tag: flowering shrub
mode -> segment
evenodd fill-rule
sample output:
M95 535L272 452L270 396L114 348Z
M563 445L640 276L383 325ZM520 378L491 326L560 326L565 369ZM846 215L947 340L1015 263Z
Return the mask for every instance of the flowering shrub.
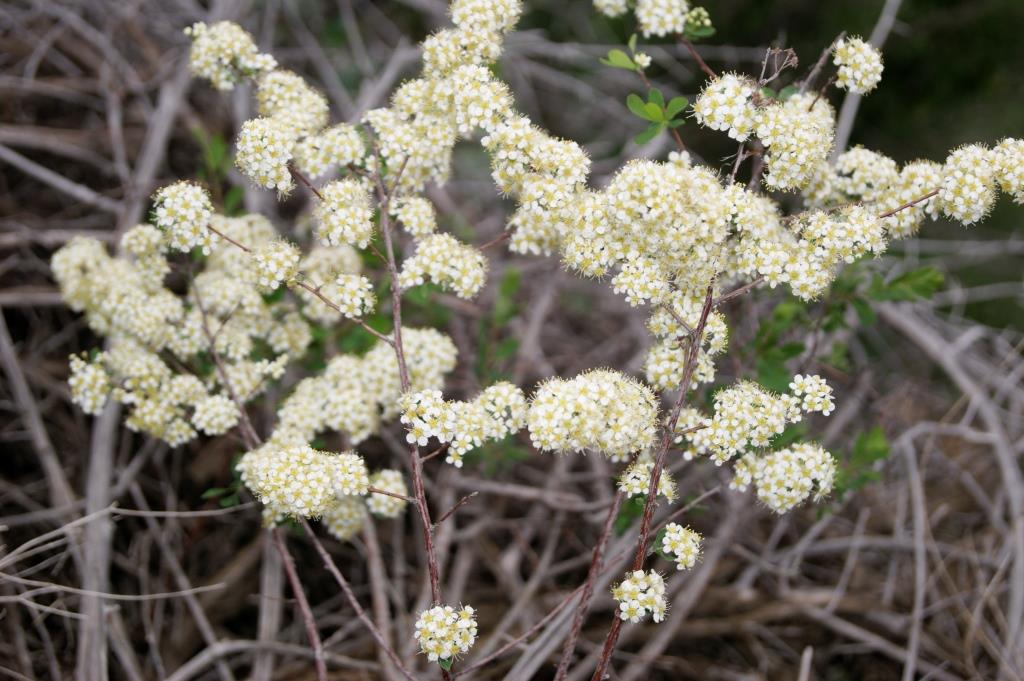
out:
M452 24L423 41L422 73L395 90L390 105L330 127L327 99L298 74L282 69L235 23L197 24L189 29L192 71L221 91L251 82L259 116L242 124L235 143L235 165L254 186L286 195L301 187L313 194L309 217L316 243L305 251L261 216L219 214L206 188L186 179L154 193L152 223L126 231L115 258L98 242L78 237L55 254L51 265L65 299L107 343L94 357L71 357L71 397L88 414L99 414L110 399L125 405L128 427L176 445L237 430L246 450L236 466L242 483L262 505L267 526L318 521L338 540L351 540L377 518L399 518L410 507L422 525L432 602L415 623L419 648L446 673L477 637L476 611L442 605L433 526L424 480L430 445L457 469L488 443L516 437L539 452L600 454L618 465L616 502L638 498L643 508L633 567L611 592L620 608L605 645L609 655L622 622L663 621L668 607L665 581L647 564L658 497L671 509L680 491L666 470L667 462L705 457L732 470L732 489L754 486L760 503L779 514L828 495L836 482L837 460L815 442L782 441L788 427L814 412L826 417L836 408L831 388L822 377L801 372L770 385L745 379L717 386L716 359L728 350L729 324L722 305L765 283L806 301L824 297L844 265L871 258L941 214L969 226L986 217L1001 191L1024 204L1024 141L1006 138L993 149L977 143L953 150L943 163L920 160L902 166L879 152L858 146L833 158L836 113L810 73L785 92L766 87L783 73L755 75L711 72L689 113L686 98L665 99L646 79L650 55L613 49L604 63L636 73L648 97L632 96L626 105L650 126L644 136L670 132L678 148L664 160L630 159L601 188L591 181L589 155L578 143L552 136L516 110L512 92L492 68L522 9L518 0L454 0ZM447 230L424 188L446 182L458 140L476 143L488 154L492 184L515 204L507 223L508 248L516 253L557 258L571 273L604 280L630 306L644 308L652 341L643 363L644 380L614 368L596 368L569 378L553 376L534 387L496 381L460 399L444 397L460 358L454 341L439 330L402 326L402 301L424 284L471 302L488 283L488 252ZM676 36L687 45L714 32L707 11L682 0L637 0L634 13L642 36ZM883 70L879 51L858 38L843 38L831 46L837 86L862 95L877 87ZM688 118L741 144L730 171L696 162L678 131ZM299 363L324 327L357 324L374 342L368 349L338 352L313 371ZM397 420L405 430L410 466L372 471L356 448L373 436L390 437ZM668 522L659 548L680 570L695 567L703 538L691 529ZM274 428L258 433L246 409L269 392L276 396ZM600 0L594 6L612 17L628 13L630 3ZM737 169L749 157L756 161L749 184L736 182ZM690 396L709 387L710 416ZM379 268L365 268L360 252L377 257ZM388 328L369 324L379 307ZM322 437L342 444L327 452ZM575 606L585 614L589 591Z

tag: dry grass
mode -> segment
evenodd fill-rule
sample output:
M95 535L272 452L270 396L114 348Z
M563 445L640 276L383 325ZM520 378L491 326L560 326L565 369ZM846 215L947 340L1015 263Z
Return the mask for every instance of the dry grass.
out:
M172 178L194 176L202 154L196 130L229 139L250 105L190 83L182 62L182 27L206 15L190 2L128 4L91 0L73 3L13 3L0 8L0 307L2 455L0 459L0 672L15 678L149 678L313 678L312 655L278 558L253 502L223 510L201 493L230 480L234 440L203 441L177 450L125 431L114 408L93 421L68 401L66 356L97 344L80 318L62 306L46 265L53 250L78 233L114 242L119 232L144 219L150 190ZM880 468L881 479L841 502L775 517L745 495L719 491L727 480L708 462L671 464L685 497L710 492L686 520L709 538L699 566L667 580L672 606L666 623L625 627L613 665L620 679L1021 679L1024 675L1024 489L1019 468L1024 439L1021 334L977 325L946 306L880 304L877 327L826 334L821 345L841 340L851 348L851 370L831 373L840 410L810 428L837 452L849 451L854 433L881 423L894 453ZM613 491L611 466L600 457L559 457L533 452L526 459L456 470L436 460L427 465L427 492L436 518L476 490L436 531L446 601L477 606L482 638L460 668L468 678L550 678ZM519 257L497 247L489 251L493 281L480 300L457 307L446 329L463 351L452 388L457 395L476 392L479 321L509 267L522 272L517 315L494 335L517 339L518 351L500 367L522 384L601 365L638 370L647 341L642 318L601 285L561 273L552 260ZM347 119L383 101L392 87L416 68L415 41L400 38L412 17L440 26L444 7L432 0L410 0L392 7L358 2L358 11L324 8L349 36L342 48L320 47L312 32L324 19L285 3L215 2L212 15L240 19L284 60L325 88L337 117ZM570 76L568 67L591 63L601 46L551 43L533 32L515 36L502 66L524 109L560 134L588 140L599 180L637 148L612 149L628 122L619 74ZM409 668L436 679L414 647L411 617L429 601L417 517L378 523L352 544L324 541L361 603ZM288 537L334 679L380 679L396 675L307 540L297 533ZM455 180L430 196L455 225L472 225L476 244L500 234L504 214L473 151L460 149ZM589 679L613 610L607 588L629 559L636 527L612 539L569 679ZM757 295L730 303L735 348L743 348L778 297ZM243 204L269 215L286 230L307 199L301 193L279 208L267 194L245 189ZM397 425L362 448L373 465L407 466ZM763 49L723 47L705 55L736 66L759 62ZM1021 247L968 241L956 254L981 262ZM996 294L1020 300L1019 280L994 290L945 292L947 300ZM680 51L667 77L693 84L691 65ZM750 371L749 359L737 352L723 379ZM272 408L252 408L258 429L270 425ZM947 249L945 242L920 240L918 253ZM556 93L580 103L572 115L557 104ZM332 77L334 68L353 76L354 87ZM245 186L232 171L220 187Z

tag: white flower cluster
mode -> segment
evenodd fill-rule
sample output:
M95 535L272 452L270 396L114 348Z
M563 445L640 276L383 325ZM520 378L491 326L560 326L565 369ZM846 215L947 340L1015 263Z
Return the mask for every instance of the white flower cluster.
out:
M681 387L688 347L693 343L690 333L699 323L704 301L684 294L675 290L652 314L647 325L652 334L659 339L651 348L646 358L644 366L648 382L662 390L677 389ZM711 311L707 319L694 373L690 385L691 389L714 379L713 357L724 352L728 341L728 329L723 315L717 311Z
M606 16L613 18L618 17L626 13L628 9L627 0L593 0L593 5L598 12Z
M404 261L399 281L403 288L419 285L429 280L465 299L473 298L484 285L486 277L487 259L478 249L460 242L450 234L435 233L418 240L415 252Z
M884 219L887 232L891 238L906 238L916 233L926 217L935 218L938 213L938 202L936 198L930 198L909 207L902 207L930 193L940 186L942 179L942 166L935 162L923 160L909 163L900 170L898 177L879 199L877 206L882 213L901 208L898 212Z
M612 595L619 605L619 619L633 623L638 623L650 614L654 622L658 623L664 620L667 610L667 606L664 581L661 575L654 571L647 571L638 570L628 573L624 580L612 588Z
M727 131L729 137L738 141L745 141L752 132L757 119L757 110L753 104L752 98L757 90L756 83L745 77L732 73L726 73L710 81L694 102L693 107L694 116L700 124L713 130Z
M398 364L393 349L385 343L378 343L362 357L346 354L333 357L322 374L302 379L278 409L274 438L309 443L317 434L327 431L342 433L354 444L358 444L379 430L381 422L398 414L401 385ZM404 327L402 335L413 390L437 390L443 386L444 376L455 367L457 349L448 337L434 330Z
M628 467L621 475L618 482L618 489L629 497L638 496L646 496L649 490L654 466L654 462L648 456L647 460L640 459ZM676 495L676 485L667 471L662 471L659 478L657 495L664 497L669 503L674 502Z
M362 268L362 262L357 251L353 248L345 244L338 246L315 246L302 259L299 268L303 275L314 287L318 287L324 297L337 304L344 296L338 285L341 281L341 275L358 275ZM303 312L305 316L326 326L338 321L342 315L330 307L311 292L303 288L298 288L294 290L304 303Z
M192 422L197 429L207 435L222 435L235 426L239 420L239 411L237 405L227 396L218 394L199 399L195 404Z
M990 150L981 145L967 145L954 150L947 159L943 168L943 177L938 198L941 210L947 215L966 225L974 224L984 218L994 205L996 197L996 170Z
M1014 202L1024 205L1024 140L1009 138L1005 138L996 146L993 153L996 177L1003 191L1011 196Z
M750 454L738 461L735 467L735 477L730 486L743 492L751 484L756 485L758 498L777 513L785 513L812 496L818 502L832 491L836 470L836 460L821 447L812 443L797 443L788 448L762 455Z
M761 449L768 447L772 439L783 432L787 424L802 421L802 411L830 414L834 407L831 397L831 390L822 378L814 375L796 375L791 386L793 394L777 395L755 383L744 381L716 393L714 397L714 416L709 418L692 409L683 410L677 429L684 430L700 425L704 428L676 436L676 442L688 441L691 447L683 453L687 460L695 455L709 454L718 466L735 456L743 454L748 448Z
M521 2L509 0L497 1L454 2L451 9L455 28L440 30L423 41L423 72L420 77L406 82L394 94L391 108L370 110L362 119L374 129L381 155L390 173L402 166L401 188L419 190L430 180L443 184L450 171L452 149L459 135L470 136L477 127L489 130L510 114L512 99L507 87L486 68L500 56L504 34L514 26L521 12Z
M264 244L253 251L252 256L257 285L264 291L273 291L281 285L290 283L297 277L301 255L297 246L282 239L275 239Z
M694 566L700 554L700 549L702 538L700 534L688 528L675 523L670 523L666 526L661 547L663 552L673 557L677 565L677 570L689 569Z
M371 207L369 190L365 184L356 180L347 179L330 182L319 190L323 198L314 208L314 215L317 225L317 233L322 243L333 246L344 244L365 248L371 239L373 228L372 220L373 212Z
M279 121L292 127L297 135L309 135L317 132L326 125L328 118L328 105L324 96L308 85L302 77L288 70L276 69L258 79L256 95L259 113L267 118Z
M464 455L489 440L499 440L519 431L524 426L526 411L526 401L522 391L511 383L501 382L488 387L472 401L444 401L440 390L426 390L407 394L401 398L402 415L401 420L407 427L407 441L424 447L431 438L450 445L445 461L462 468Z
M392 214L410 234L417 238L423 238L437 231L436 213L433 206L429 200L424 197L413 196L409 197L400 197L391 206Z
M332 295L328 298L338 306L343 316L352 319L361 319L375 308L376 300L372 283L364 276L356 274L339 274L327 291Z
M821 376L813 375L806 375L796 374L789 386L793 396L801 399L801 409L806 412L818 412L828 417L834 409L834 403L832 399L832 390Z
M169 247L179 251L189 251L199 246L205 254L209 254L214 240L213 235L207 228L213 215L213 209L208 192L197 184L185 181L180 181L159 190L153 197L156 226L166 233Z
M299 170L311 179L316 179L326 175L334 166L344 166L361 164L366 153L365 145L357 127L347 124L339 124L326 128L318 133L305 136L294 148L294 161Z
M109 348L86 363L80 359L72 360L72 395L85 410L95 413L108 395L128 408L127 427L160 438L176 447L202 433L223 434L238 422L237 404L228 399L228 383L243 403L260 394L269 379L279 378L290 356L303 353L312 336L289 298L268 302L261 295L252 256L221 240L213 245L203 270L196 275L184 300L162 285L168 267L159 230L142 224L126 232L121 243L122 257L111 258L101 244L91 239L74 239L55 254L51 266L65 299L73 309L85 312L90 328L109 339ZM275 231L266 219L250 216L234 219L203 212L200 219L204 231L206 222L233 240L249 244L257 250L274 239ZM169 232L186 228L183 216L197 211L183 208L180 196L190 197L192 188L171 186L158 194L156 217ZM219 371L201 369L212 338L226 377ZM256 360L250 358L258 340L266 343L278 356Z
M85 361L81 356L73 355L69 358L70 370L69 385L73 402L77 405L86 413L92 415L99 415L106 404L112 388L106 371L98 364Z
M514 229L510 245L511 250L522 253L547 254L555 251L576 212L573 208L580 192L584 190L590 163L585 151L574 142L551 137L532 124L527 117L513 114L480 141L491 154L492 177L500 190L519 199L519 206L508 222Z
M395 518L399 516L408 504L405 499L376 492L371 492L366 502L369 511L374 515L387 518ZM370 487L399 495L408 496L408 491L402 475L399 471L391 469L384 469L373 474L369 480Z
M341 541L348 541L361 531L368 518L368 513L379 517L390 518L397 518L407 506L406 500L371 491L367 497L355 495L338 495L329 501L322 514L321 521L331 535ZM370 487L388 491L393 493L407 495L407 490L399 472L385 468L369 477ZM276 513L272 524L277 524L287 517L284 513Z
M649 388L632 378L613 370L593 370L571 379L551 379L542 384L530 402L527 418L527 424L533 445L539 449L564 452L590 450L604 454L614 461L623 460L631 453L646 449L653 443L658 410L656 397Z
M231 90L242 79L268 72L277 67L276 61L271 55L260 53L250 35L234 22L222 21L211 25L200 22L193 24L183 32L193 40L189 55L189 66L194 74L210 81L218 90Z
M664 36L683 32L689 4L686 0L637 0L635 12L641 31L645 37L653 36Z
M364 495L368 493L369 478L365 463L359 455L353 452L336 453L319 451L307 445L284 446L272 440L263 446L244 455L237 466L243 482L264 504L278 513L299 517L313 518L322 516L338 496Z
M845 152L838 157L834 166L834 174L832 178L833 194L838 194L843 202L854 201L875 202L882 198L899 178L899 168L895 161L884 155L858 145Z
M859 94L866 94L875 88L881 79L883 68L881 53L873 46L858 37L843 38L835 44L833 51L833 60L838 69L836 86Z
M427 655L430 661L450 660L469 651L477 637L477 625L475 611L472 607L465 606L457 610L450 606L435 606L420 613L415 626L415 637L423 653Z
M235 163L239 170L260 187L276 189L283 194L289 192L294 185L288 165L293 155L293 147L297 138L297 131L292 125L279 118L261 118L249 119L243 123L236 142L236 150Z
M783 103L770 105L760 111L754 133L768 149L764 159L768 168L763 180L769 188L784 190L804 188L810 184L817 170L826 160L831 150L835 126L834 113L830 105L823 99L815 99L815 95L807 93L793 95Z
M347 541L353 538L363 527L367 518L368 505L362 498L355 496L340 496L331 501L323 511L321 520L329 533L340 541ZM285 516L281 514L277 514L276 522L280 522Z

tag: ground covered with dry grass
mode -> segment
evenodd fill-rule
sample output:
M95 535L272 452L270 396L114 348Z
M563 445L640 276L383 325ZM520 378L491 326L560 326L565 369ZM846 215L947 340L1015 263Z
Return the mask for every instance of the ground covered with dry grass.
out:
M286 233L298 234L310 196L301 189L284 203L248 185L231 164L233 134L251 114L247 93L224 96L189 78L182 27L210 16L238 20L284 63L324 89L336 120L350 120L382 102L418 65L417 41L445 21L443 2L424 0L384 3L117 3L10 2L0 9L0 359L4 376L0 396L0 673L17 678L82 678L97 654L117 679L314 678L310 647L257 503L239 486L232 467L243 447L231 438L204 440L176 449L124 429L114 408L93 420L69 403L67 358L100 343L62 302L49 273L49 256L76 234L114 243L123 231L146 218L151 190L180 177L199 177L226 212L263 212ZM837 412L805 425L842 461L841 488L830 501L778 516L728 487L728 476L709 461L671 460L692 526L708 538L696 569L667 576L671 607L665 623L626 626L615 657L613 679L1020 679L1024 674L1020 613L1024 600L1024 491L1019 464L1024 444L1024 335L1012 324L1000 329L969 313L980 302L1020 311L1023 240L1018 228L929 233L845 274L851 291L873 291L863 306L841 291L813 304L799 304L779 291L757 290L726 305L734 348L718 382L755 374L768 383L783 369L811 368L835 386ZM476 606L482 638L457 669L468 678L551 678L573 610L565 605L584 578L614 490L612 465L599 456L539 454L524 435L479 450L460 471L436 460L427 466L426 490L436 518L465 500L435 531L447 602ZM601 284L565 273L554 259L519 256L502 247L488 250L490 281L480 297L469 303L429 290L410 302L410 320L444 329L460 348L460 363L447 387L454 396L470 396L500 377L530 388L545 377L607 366L638 373L649 341L642 315ZM638 125L621 101L635 84L629 74L600 68L596 59L617 43L585 3L541 3L513 37L499 67L523 110L554 133L586 143L598 184L630 156L667 154L667 135L640 149L630 140ZM353 543L323 540L357 596L408 665L424 678L437 678L409 634L416 614L429 603L417 517L371 523ZM395 674L310 544L297 531L289 539L326 653L332 679L373 679ZM458 147L453 181L428 192L451 232L480 245L501 234L509 207L496 195L479 148ZM640 513L629 505L619 515L569 678L589 679L615 606L607 591L628 564ZM336 351L363 347L370 339L349 327L335 331L249 411L258 429L270 427L277 398ZM700 83L693 61L680 45L650 48L660 67L653 79L668 92L690 94ZM771 34L761 44L701 46L702 56L718 69L757 70ZM407 467L398 423L359 449L374 466ZM557 41L545 27L546 18L562 11Z

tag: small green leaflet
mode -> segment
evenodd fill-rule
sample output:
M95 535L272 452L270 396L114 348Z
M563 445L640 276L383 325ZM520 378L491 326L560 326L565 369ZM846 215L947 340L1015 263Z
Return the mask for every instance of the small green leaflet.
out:
M620 49L613 49L608 52L607 58L601 58L601 63L607 66L634 71L638 68L630 56Z

